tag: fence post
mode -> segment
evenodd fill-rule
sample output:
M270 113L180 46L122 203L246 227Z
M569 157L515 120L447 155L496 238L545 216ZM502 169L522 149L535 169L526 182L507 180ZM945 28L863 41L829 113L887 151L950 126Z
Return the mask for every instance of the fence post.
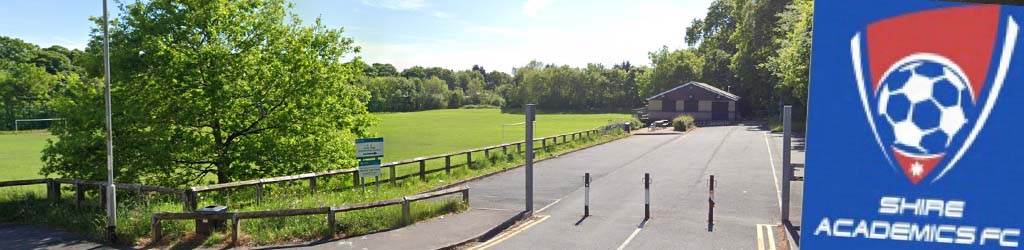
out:
M107 190L107 186L105 185L100 185L99 187L101 200L101 204L107 204L108 195Z
M359 187L360 185L359 174L357 170L356 172L352 172L353 184L354 185L352 185L354 189Z
M466 166L467 164L467 168L471 167L472 161L472 151L467 151L466 153L467 157L467 161Z
M314 177L310 177L308 180L309 180L309 185L311 193L315 193L317 188L317 183L315 175Z
M503 144L501 148L502 148L502 153L503 155L507 155L507 150L506 145Z
M469 202L469 187L467 186L465 186L465 190L464 188L462 192L462 197L463 201L467 206L468 208Z
M328 225L329 230L327 236L329 238L333 237L333 236L336 231L336 223L335 212L334 207L330 207L327 215Z
M79 207L84 200L84 188L82 184L75 184L75 205Z
M391 169L390 174L390 180L392 183L392 185L397 185L396 170L396 165L391 165L390 168Z
M566 135L562 134L564 135L561 135L561 136L563 140L563 144L568 142L566 140Z
M445 172L446 174L450 174L450 165L451 167L450 160L450 155L446 155L445 158Z
M485 156L485 160L489 160L490 159L489 152L490 148L485 148L484 150Z
M237 213L233 213L232 216L232 236L231 246L236 246L238 245L239 225L240 225L238 217L237 218Z
M48 199L52 202L56 202L59 201L59 184L56 182L52 180L54 179L47 178L46 180L47 194Z
M425 165L425 160L420 160L419 163L419 176L421 180L422 181L426 181L426 175L425 177L426 172Z
M191 189L186 189L182 196L185 211L194 211L197 209L198 203L197 199L197 195L195 191Z
M520 153L522 152L522 143L516 143L517 152Z
M160 220L157 218L157 214L153 214L151 218L151 230L153 239L152 242L154 243L159 242L162 236L162 228Z
M411 218L410 203L407 197L403 197L403 201L401 205L402 207L402 223L403 225L407 225L411 224Z
M256 203L259 204L260 204L262 199L264 190L263 185L261 180L256 186Z
M547 139L546 137L541 139L542 143L542 149L546 150L547 148L546 139Z

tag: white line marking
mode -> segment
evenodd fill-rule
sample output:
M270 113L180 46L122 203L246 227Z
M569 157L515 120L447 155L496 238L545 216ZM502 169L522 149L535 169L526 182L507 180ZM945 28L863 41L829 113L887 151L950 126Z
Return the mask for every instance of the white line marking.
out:
M777 193L777 203L781 212L781 193L778 179L776 176L777 171L774 162L774 160L768 136L768 132L764 133L766 145L768 149L768 155L770 160L772 171L772 178L775 184L775 188Z
M764 225L766 229L766 235L768 239L768 250L776 250L776 246L774 232L773 227L772 227L768 225Z
M555 201L547 205L536 211L536 213L539 213L552 206L559 202L562 199L556 199Z
M619 250L623 250L634 238L643 228L646 223L646 220L643 224L633 231L633 233L616 249Z
M763 234L763 230L762 228L763 224L759 224L756 226L757 240L757 249L760 250L764 250Z

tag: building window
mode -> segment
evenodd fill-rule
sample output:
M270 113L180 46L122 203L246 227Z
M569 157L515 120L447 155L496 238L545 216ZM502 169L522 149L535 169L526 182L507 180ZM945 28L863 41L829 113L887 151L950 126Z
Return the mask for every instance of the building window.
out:
M651 111L661 111L662 109L662 100L650 100L648 104L648 110Z

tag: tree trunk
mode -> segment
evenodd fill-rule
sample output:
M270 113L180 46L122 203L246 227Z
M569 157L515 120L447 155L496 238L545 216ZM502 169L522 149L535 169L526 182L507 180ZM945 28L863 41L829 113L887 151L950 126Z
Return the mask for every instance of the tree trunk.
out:
M227 170L228 164L224 164L222 163L216 165L217 169L216 171L217 177L217 181L219 184L226 183L230 182L230 179L228 175Z

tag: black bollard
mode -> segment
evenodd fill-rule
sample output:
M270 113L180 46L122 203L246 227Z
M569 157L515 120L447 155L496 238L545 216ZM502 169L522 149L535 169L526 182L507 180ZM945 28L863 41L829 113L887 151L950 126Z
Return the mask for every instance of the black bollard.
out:
M650 186L651 181L649 173L645 173L644 178L645 200L645 202L644 206L645 206L644 212L645 210L644 220L646 220L650 218L650 196L649 192Z
M585 198L584 213L584 217L588 217L589 215L589 201L590 181L590 175L589 173L585 173L584 179L585 187Z
M709 197L708 202L709 202L708 225L708 231L711 232L713 231L713 224L714 226L713 220L714 208L715 204L714 199L714 192L715 182L714 175L710 175L709 186Z

